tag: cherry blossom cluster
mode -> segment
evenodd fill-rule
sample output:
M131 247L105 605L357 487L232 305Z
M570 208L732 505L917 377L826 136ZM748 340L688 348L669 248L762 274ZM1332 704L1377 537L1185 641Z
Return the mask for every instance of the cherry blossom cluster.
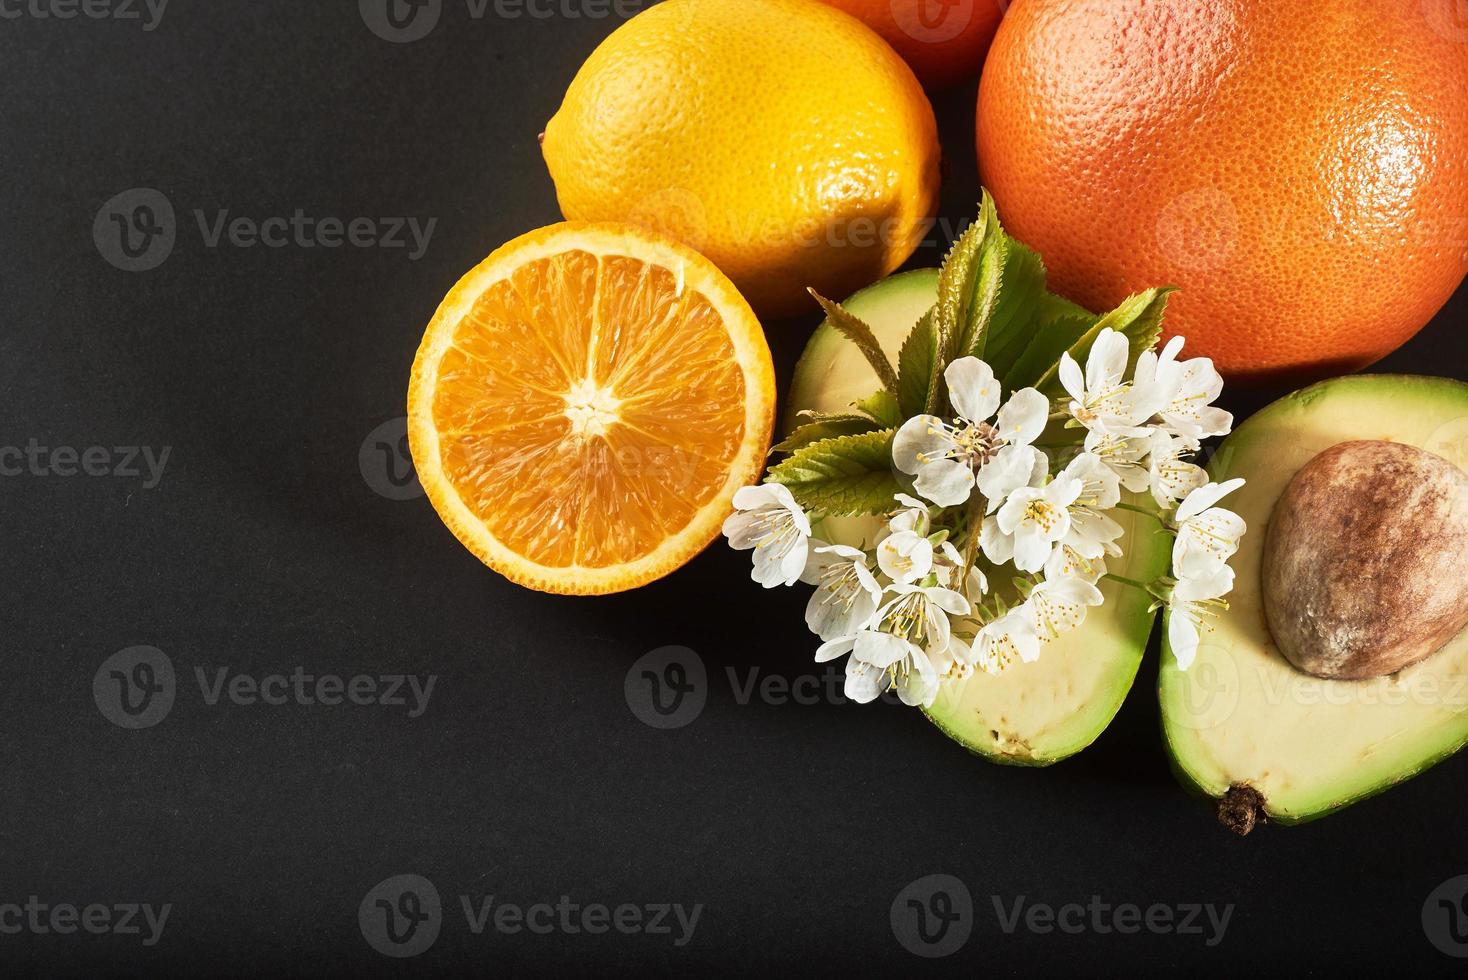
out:
M1065 395L1053 401L1036 388L1015 390L1006 398L991 366L974 356L953 360L944 371L951 416L919 415L905 420L892 438L892 464L913 490L896 494L871 541L860 547L828 543L818 536L824 514L808 513L785 485L769 482L740 490L723 531L736 549L753 549L753 578L767 588L803 582L815 587L806 612L807 625L822 640L814 658L821 663L847 656L845 694L867 703L892 688L906 705L931 706L944 678L963 678L977 670L993 674L1039 659L1047 643L1077 629L1105 597L1098 585L1104 578L1147 590L1169 609L1168 642L1180 667L1191 665L1209 616L1224 606L1234 578L1228 563L1246 528L1239 516L1216 505L1244 481L1213 484L1194 459L1204 439L1229 433L1233 417L1214 405L1223 381L1208 358L1179 360L1182 338L1140 354L1132 366L1128 338L1107 328L1099 333L1082 367L1067 353L1059 361L1058 378ZM1173 536L1171 575L1145 583L1108 573L1107 563L1122 557L1123 526L1111 515L1119 509L1137 511Z

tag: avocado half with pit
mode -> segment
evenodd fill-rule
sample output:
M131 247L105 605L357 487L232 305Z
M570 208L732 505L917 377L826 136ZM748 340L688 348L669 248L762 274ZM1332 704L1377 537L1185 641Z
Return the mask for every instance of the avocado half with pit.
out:
M1037 663L1016 665L997 677L977 670L963 680L943 680L936 702L926 712L932 723L970 750L1000 764L1047 766L1077 753L1091 744L1114 718L1134 680L1155 620L1147 594L1105 580L1100 582L1105 604L1090 611L1081 629L1046 645ZM800 410L839 412L881 388L880 380L859 351L827 322L816 330L797 365L786 405L785 429L795 428ZM925 269L898 274L857 293L842 305L870 325L894 365L907 334L936 301L938 270ZM1168 536L1156 533L1153 519L1124 510L1112 514L1127 530L1120 542L1125 557L1112 561L1110 570L1127 577L1148 582L1168 569ZM877 518L827 518L814 529L817 536L835 543L870 546L882 527Z
M1341 657L1313 661L1295 649L1287 658L1270 629L1272 621L1289 649L1302 622L1324 650L1346 638L1378 646L1382 629L1400 629L1404 648L1419 640L1413 622L1424 603L1380 582L1411 571L1378 566L1385 550L1417 558L1461 551L1462 540L1443 549L1432 537L1461 531L1463 500L1454 502L1456 532L1443 521L1410 520L1391 528L1393 504L1380 498L1383 469L1421 449L1437 458L1422 471L1447 470L1458 484L1468 461L1468 384L1437 378L1364 374L1327 381L1288 396L1250 418L1223 442L1208 468L1215 482L1243 476L1248 482L1223 503L1245 519L1249 529L1231 563L1236 576L1228 607L1213 620L1188 671L1181 671L1165 649L1158 686L1165 734L1175 768L1183 783L1219 800L1219 817L1228 828L1246 834L1261 816L1289 825L1318 818L1390 787L1443 760L1468 743L1468 632L1448 633L1388 665L1383 675L1352 680L1344 667L1323 678L1296 666L1341 662ZM1342 597L1354 584L1340 566L1353 560L1352 548L1363 563L1376 557L1378 569L1355 576L1361 591ZM1283 597L1291 579L1281 571L1331 584L1331 589ZM1282 543L1336 558L1301 563L1298 555L1278 555ZM1431 587L1462 590L1465 582L1413 582L1403 579L1405 591ZM1342 453L1363 461L1353 478L1340 479ZM1418 508L1434 502L1409 486L1401 506ZM1360 617L1352 631L1324 622L1345 615ZM1325 516L1312 537L1293 525ZM1268 603L1263 592L1265 579L1272 582ZM1317 518L1297 506L1308 501Z

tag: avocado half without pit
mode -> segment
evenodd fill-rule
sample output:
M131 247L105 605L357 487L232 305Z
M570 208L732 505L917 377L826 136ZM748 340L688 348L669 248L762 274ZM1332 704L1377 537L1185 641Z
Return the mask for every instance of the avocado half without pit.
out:
M1290 825L1323 816L1408 778L1457 751L1468 741L1468 503L1468 385L1444 379L1384 375L1338 378L1298 392L1257 413L1223 442L1210 465L1211 479L1247 478L1229 504L1254 528L1232 560L1237 582L1228 608L1215 618L1187 672L1164 655L1159 684L1165 734L1176 771L1184 782L1219 800L1219 818L1231 829L1245 834L1263 817Z
M1092 609L1080 629L1047 644L1037 663L1016 664L997 676L977 671L962 679L943 679L936 702L925 712L933 724L973 752L998 763L1039 766L1055 763L1090 745L1114 718L1135 678L1154 622L1150 595L1103 579L1104 606ZM827 322L815 331L795 371L785 409L784 427L794 428L800 410L840 412L880 388L880 381L864 357ZM916 323L936 302L938 270L919 270L892 276L854 295L842 305L869 324L894 363L900 346ZM1170 538L1156 532L1156 520L1145 515L1119 510L1114 515L1127 531L1119 543L1125 555L1110 570L1132 579L1149 581L1167 571ZM813 528L817 537L848 545L872 544L882 527L877 518L828 518ZM1133 504L1150 505L1149 498L1128 498Z

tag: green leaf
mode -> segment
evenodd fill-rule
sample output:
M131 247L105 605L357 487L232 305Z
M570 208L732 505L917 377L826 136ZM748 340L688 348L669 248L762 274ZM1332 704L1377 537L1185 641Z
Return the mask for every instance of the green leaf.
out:
M892 468L891 449L895 428L828 439L806 446L770 470L768 479L786 486L806 511L830 516L855 516L883 513L893 508L893 495L902 491Z
M1129 297L1115 310L1103 316L1078 340L1069 349L1070 355L1083 366L1096 337L1108 327L1128 337L1130 347L1129 370L1142 352L1155 346L1161 334L1161 327L1169 295L1177 290L1173 286L1151 289ZM1063 396L1064 390L1058 378L1058 359L1041 378L1036 386L1051 399Z
M898 399L893 393L883 389L866 398L853 403L856 410L872 419L884 428L900 426L905 420L900 407Z
M1053 366L1057 365L1061 355L1072 347L1096 324L1098 317L1077 305L1054 294L1046 293L1040 299L1034 319L1029 343L1006 374L1005 383L1012 390L1034 385Z
M770 453L793 453L811 444L824 440L871 431L884 427L864 415L852 414L843 416L833 416L806 423L797 427L782 441L771 448Z
M809 293L821 306L826 313L829 322L858 348L876 373L884 388L895 396L898 390L897 375L870 326L859 318L845 310L841 305L824 297L813 289L808 289Z
M901 415L906 418L935 411L937 406L929 401L935 392L941 394L935 382L942 374L937 368L938 354L934 324L935 310L931 310L919 320L902 345L899 355L899 375L898 398Z
M1016 240L1008 239L1000 287L984 334L983 357L1008 388L1023 387L1010 384L1009 373L1036 336L1036 319L1048 294L1046 290L1046 271L1041 257L1034 251Z
M1007 241L1000 226L992 197L985 191L978 219L966 229L952 247L940 270L934 325L941 359L939 375L953 358L967 354L982 356L985 330L1000 288Z

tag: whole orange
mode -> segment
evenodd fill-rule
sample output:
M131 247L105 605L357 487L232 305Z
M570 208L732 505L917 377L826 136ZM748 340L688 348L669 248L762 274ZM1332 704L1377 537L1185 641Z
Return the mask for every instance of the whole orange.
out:
M1188 337L1188 353L1210 356L1229 378L1250 384L1362 369L1410 339L1442 306L1468 271L1468 21L1458 0L1288 0L1018 0L1008 13L985 64L977 115L980 170L1010 231L1045 256L1055 290L1093 309L1110 308L1132 291L1163 283L1183 287L1169 311L1168 330Z
M978 75L987 51L1010 0L822 0L857 17L887 40L908 63L926 87L938 89Z

